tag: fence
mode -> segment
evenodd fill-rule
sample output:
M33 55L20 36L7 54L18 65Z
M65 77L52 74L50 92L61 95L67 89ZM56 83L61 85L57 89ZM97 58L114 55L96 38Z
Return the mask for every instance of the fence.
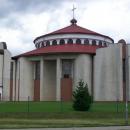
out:
M7 101L5 100L0 102L0 117L8 116L13 115L14 112L15 114L15 116L21 116L25 114L28 116L37 116L42 117L44 118L45 116L49 118L48 116L50 116L54 118L56 114L57 115L59 119L61 117L66 118L73 118L88 119L86 118L95 119L96 117L97 121L99 119L109 119L110 122L113 118L114 119L117 121L125 122L125 102L95 102L93 103L91 108L90 111L86 112L80 112L74 111L72 102L54 101L31 101L30 97L28 96L29 97L25 97L21 98L20 96L21 101ZM130 107L128 104L128 109L130 112ZM9 98L4 98L7 99Z

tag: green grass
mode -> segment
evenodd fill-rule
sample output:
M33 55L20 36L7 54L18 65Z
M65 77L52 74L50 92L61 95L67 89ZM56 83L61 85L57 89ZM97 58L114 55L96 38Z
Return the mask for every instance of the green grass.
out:
M115 102L107 102L103 103L101 102L97 103L93 103L93 104L89 112L78 112L73 110L72 107L72 102L29 102L29 105L28 102L0 102L0 128L21 128L48 127L66 127L87 126L101 126L120 125L124 125L125 123L125 112L124 114L125 108L125 103L118 102L118 111L117 108L117 103ZM129 105L129 109L130 111L130 107ZM130 123L130 119L129 117L129 121Z
M92 109L90 110L97 112L118 112L116 111L120 112L124 112L125 108L125 103L123 102L102 102L104 103L100 102L99 103L95 103L92 105ZM130 111L130 107L128 104L129 109Z
M72 107L72 103L70 102L28 102L30 103L26 102L1 102L0 105L0 112L29 112L27 111L32 112L64 112L62 111L66 112L73 111Z
M28 102L30 103L26 102L0 102L0 112L29 112L27 111L32 112L72 112L74 111L72 107L72 102ZM118 111L117 108L117 103L115 102L106 102L104 103L101 102L97 103L93 103L92 107L90 111L99 112L123 112L125 109L125 103L119 102L118 103ZM129 109L130 111L130 107L129 105Z

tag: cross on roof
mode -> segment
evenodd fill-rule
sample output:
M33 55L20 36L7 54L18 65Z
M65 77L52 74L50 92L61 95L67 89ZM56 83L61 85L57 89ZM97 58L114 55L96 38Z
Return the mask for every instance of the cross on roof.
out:
M74 18L74 12L76 8L75 8L73 4L73 10L72 8L73 14L73 20Z

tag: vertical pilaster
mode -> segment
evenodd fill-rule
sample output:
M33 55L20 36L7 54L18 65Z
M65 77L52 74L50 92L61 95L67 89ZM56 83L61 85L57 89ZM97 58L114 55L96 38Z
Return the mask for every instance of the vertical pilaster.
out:
M44 62L43 57L41 57L40 64L40 101L43 101L44 99L44 92L43 83L44 79L43 81L44 75L43 77L44 66Z
M61 62L60 58L57 58L56 71L56 101L60 101L61 99Z

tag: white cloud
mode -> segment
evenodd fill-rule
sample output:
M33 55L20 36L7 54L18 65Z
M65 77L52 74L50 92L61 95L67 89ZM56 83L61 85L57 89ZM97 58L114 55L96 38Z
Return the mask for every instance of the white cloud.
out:
M91 3L90 5L86 7L86 10L84 10L84 14L82 16L80 20L80 22L83 26L88 27L94 30L104 34L105 32L105 35L109 35L112 36L117 42L120 38L124 38L128 40L128 35L130 34L130 30L128 29L130 21L130 16L129 18L130 12L130 10L128 10L128 1L124 2L120 0L117 3L117 0L102 1L100 0L100 2ZM129 40L130 42L130 39Z
M93 0L89 1L85 0L74 0L76 1L65 0L61 5L57 7L55 5L53 12L47 10L47 8L42 12L36 13L27 12L23 15L18 12L14 12L5 18L1 20L0 27L0 41L4 41L7 42L7 45L9 49L13 54L14 55L18 54L34 49L34 47L33 40L38 36L43 35L52 31L54 31L64 27L70 25L70 21L72 17L72 11L71 11L73 4L73 2L76 7L75 16L78 21L78 24L81 26L111 37L117 42L119 39L123 38L127 40L130 44L130 23L130 1L128 0ZM8 4L7 7L9 7Z

